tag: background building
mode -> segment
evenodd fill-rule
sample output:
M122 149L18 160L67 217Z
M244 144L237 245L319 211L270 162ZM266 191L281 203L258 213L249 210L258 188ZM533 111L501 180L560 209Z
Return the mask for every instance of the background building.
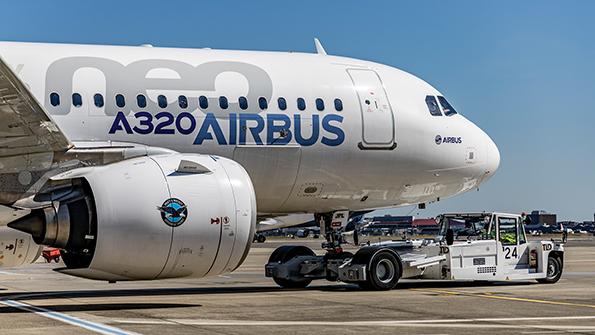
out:
M549 213L545 211L541 210L534 210L528 216L530 217L532 226L533 225L545 225L549 226L556 225L557 223L557 215L552 213Z

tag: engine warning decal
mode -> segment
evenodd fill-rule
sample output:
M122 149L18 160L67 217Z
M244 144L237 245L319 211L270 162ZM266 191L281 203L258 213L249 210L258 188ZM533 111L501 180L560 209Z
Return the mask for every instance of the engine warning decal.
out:
M188 213L186 205L180 200L175 198L170 198L165 201L162 206L157 206L157 208L161 213L162 220L169 226L174 227L180 226L186 220Z
M223 223L221 224L228 225L230 222L230 220L228 216L223 216L225 217L221 217L211 218L211 219L210 223L213 224L218 224L216 225Z

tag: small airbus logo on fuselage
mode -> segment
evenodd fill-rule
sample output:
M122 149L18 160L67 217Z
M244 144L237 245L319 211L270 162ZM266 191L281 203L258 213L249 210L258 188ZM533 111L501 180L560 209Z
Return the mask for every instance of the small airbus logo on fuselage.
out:
M435 139L435 143L438 145L443 144L461 144L462 142L462 137L452 137L454 136L443 137L439 135L436 135Z

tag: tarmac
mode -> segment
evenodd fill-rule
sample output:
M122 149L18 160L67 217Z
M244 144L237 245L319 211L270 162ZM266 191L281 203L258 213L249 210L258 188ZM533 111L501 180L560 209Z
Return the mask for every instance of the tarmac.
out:
M305 244L319 250L320 240L283 240L254 245L245 263L233 273L211 278L109 283L70 277L50 270L61 265L37 263L19 269L0 269L0 334L293 334L359 334L363 333L456 334L595 334L595 237L571 238L566 250L564 274L558 283L550 285L528 282L486 283L402 280L395 290L380 292L361 291L357 286L319 281L305 289L295 290L280 289L268 278L264 277L264 265L274 248L281 244Z

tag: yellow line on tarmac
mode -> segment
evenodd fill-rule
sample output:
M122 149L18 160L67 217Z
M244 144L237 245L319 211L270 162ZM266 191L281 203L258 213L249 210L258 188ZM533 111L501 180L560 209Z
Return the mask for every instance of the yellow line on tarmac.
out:
M595 309L595 305L588 304L574 303L558 301L553 301L536 299L513 297L509 297L497 295L489 293L481 293L461 292L445 290L433 289L413 289L411 290L421 291L444 294L458 296L464 296L485 298L503 300L524 302L544 304L566 306L591 308Z

